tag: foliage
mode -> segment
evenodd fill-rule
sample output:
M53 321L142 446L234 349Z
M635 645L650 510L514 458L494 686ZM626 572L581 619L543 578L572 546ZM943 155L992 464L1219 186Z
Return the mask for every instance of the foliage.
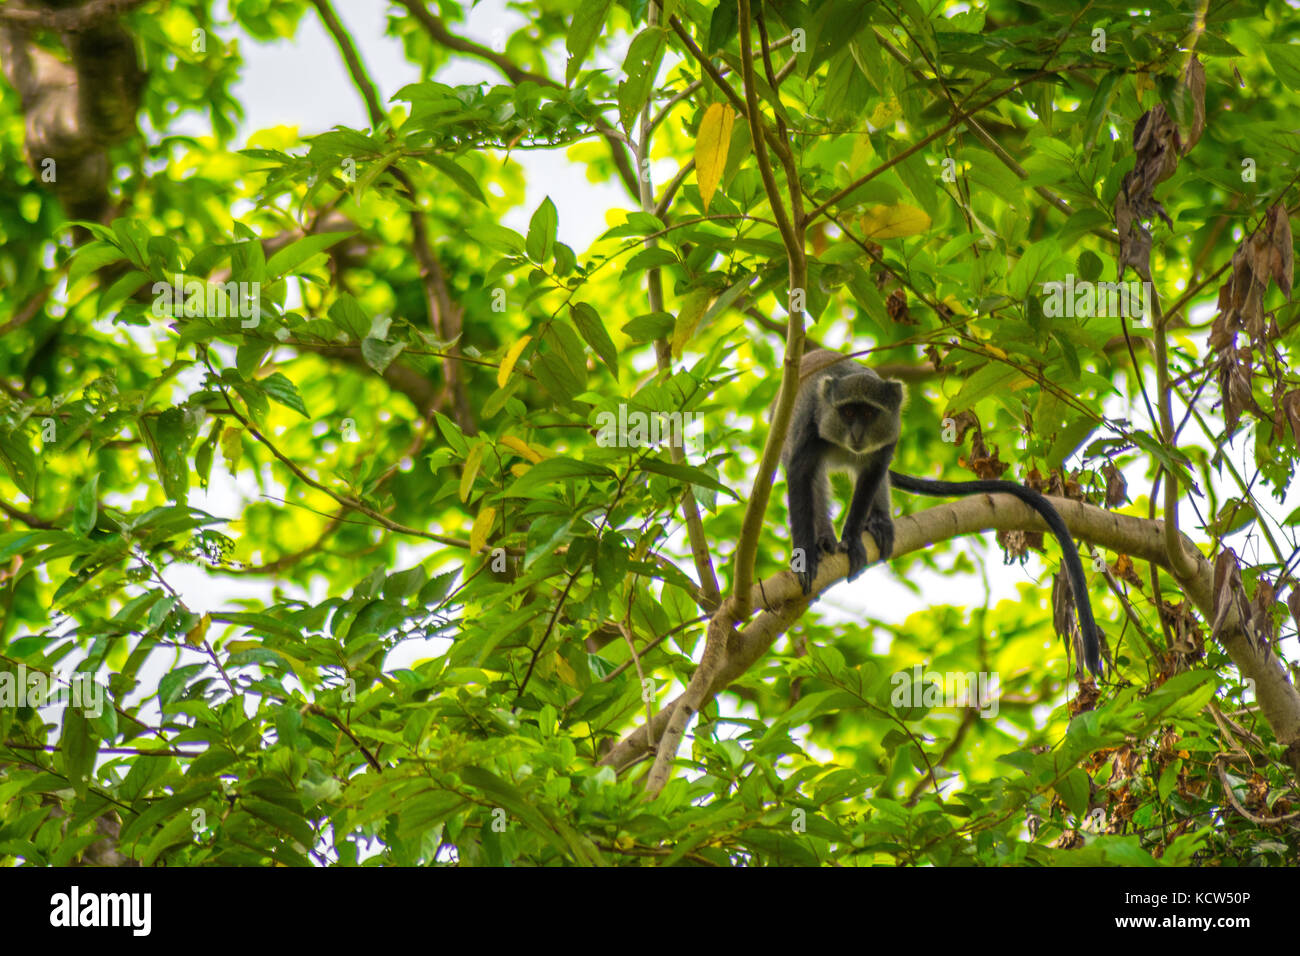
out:
M295 38L328 3L231 1L225 23L201 0L139 3L123 16L146 72L138 134L111 147L110 214L74 225L25 153L23 102L0 86L0 665L13 674L91 675L108 694L101 714L0 705L0 859L37 864L77 862L102 838L141 865L626 864L1297 864L1286 750L1171 578L1114 554L1090 594L1114 656L1113 682L1071 697L1045 591L1024 584L1019 600L966 610L936 591L907 621L840 623L815 607L705 714L673 780L654 803L642 799L643 766L618 774L598 759L690 679L707 620L683 517L694 502L724 591L779 381L790 271L747 121L682 39L702 49L724 82L741 91L740 25L733 3L549 0L516 6L527 22L494 49L462 38L458 4L393 3L388 28L423 79L394 92L368 129L258 130L239 142L241 45ZM1181 4L955 3L753 0L772 59L753 79L766 116L788 128L806 213L835 200L807 224L809 336L862 349L913 382L898 466L914 473L1002 472L1148 519L1159 502L1110 498L1117 470L1149 486L1161 466L1203 496L1196 540L1215 553L1233 533L1263 554L1242 573L1277 638L1295 521L1269 517L1294 475L1300 402L1293 408L1296 307L1275 288L1261 289L1271 325L1238 353L1246 385L1228 377L1201 313L1270 205L1294 206L1294 107L1300 64L1285 3L1211 5L1201 31ZM1116 200L1134 163L1133 128L1158 103L1188 131L1197 104L1183 79L1194 50L1205 68L1200 140L1161 184L1150 273L1170 319L1171 375L1203 434L1167 442L1148 401L1152 321L1044 310L1043 282L1113 275ZM920 668L942 675L998 674L997 718L923 696L898 703ZM586 250L559 239L584 177L630 190ZM874 569L835 595L867 594L883 575L973 570L969 542L953 541ZM563 151L575 171L511 230L501 217L524 201L524 150ZM611 424L689 413L685 461ZM769 582L786 570L784 496L767 510L756 572ZM438 78L452 56L496 66L500 81L457 87ZM646 158L686 173L635 191ZM970 448L943 438L947 418L974 423ZM1241 424L1213 411L1225 382ZM1001 542L1023 560L1025 537Z

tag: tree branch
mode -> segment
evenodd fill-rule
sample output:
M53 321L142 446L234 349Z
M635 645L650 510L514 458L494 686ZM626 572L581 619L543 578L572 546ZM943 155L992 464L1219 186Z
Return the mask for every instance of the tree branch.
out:
M1036 512L1012 496L980 494L895 519L895 556L926 549L936 542L993 530L1046 531L1047 526ZM1300 771L1300 696L1281 664L1266 644L1257 644L1248 637L1242 620L1229 613L1219 632L1218 639L1244 678L1253 679L1260 709L1278 741L1285 746L1294 772ZM808 605L793 574L783 570L755 587L752 599L758 605L766 594L765 610L734 636L724 661L701 701L706 703L759 660L775 640L800 617ZM1072 500L1048 497L1075 538L1171 570L1163 522L1118 514ZM1185 593L1208 620L1214 617L1213 569L1203 556L1189 553L1196 568ZM645 726L628 734L599 763L621 770L638 761L650 749ZM847 556L833 553L822 560L813 594L842 579L847 574ZM651 729L656 739L663 735L687 695L683 694L657 713ZM862 538L873 562L879 556L870 534Z
M681 496L682 511L700 588L699 602L705 610L714 611L721 605L720 591L698 505L690 485L686 485ZM638 179L640 205L643 211L651 214L664 215L673 192L693 162L683 169L671 185L662 202L663 213L656 204L648 164L653 126L650 113L650 103L648 99L640 114L635 167L642 172ZM655 266L647 270L647 296L650 312L665 312L661 267ZM666 337L655 341L656 362L660 373L666 380L672 373L671 344ZM673 433L669 443L670 459L677 464L684 463L685 457L680 435ZM660 13L659 7L652 4L649 11L649 25L657 25ZM652 236L645 239L646 249L658 248L658 239Z

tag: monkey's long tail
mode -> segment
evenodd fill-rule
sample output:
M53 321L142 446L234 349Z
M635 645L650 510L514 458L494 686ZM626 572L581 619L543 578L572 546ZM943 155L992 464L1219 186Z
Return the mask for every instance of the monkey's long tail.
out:
M1091 671L1099 677L1104 673L1100 652L1098 632L1092 613L1087 588L1078 551L1067 527L1057 512L1042 495L1014 482L999 480L980 480L953 482L919 478L890 470L889 474L891 485L909 493L939 497L962 497L978 493L1006 493L1014 496L1035 510L1045 521L1060 544L1072 589L1082 634L1085 663Z

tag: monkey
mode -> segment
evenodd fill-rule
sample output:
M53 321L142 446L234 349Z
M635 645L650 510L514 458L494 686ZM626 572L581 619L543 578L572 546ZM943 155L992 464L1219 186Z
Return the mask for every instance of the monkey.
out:
M805 353L800 364L800 381L782 454L787 480L787 492L793 549L804 557L805 567L796 573L805 594L810 592L821 553L848 552L851 581L867 565L862 533L869 530L884 560L892 551L893 533L887 473L900 432L901 410L905 395L902 383L882 379L874 370L823 348ZM835 471L848 472L856 481L839 543L831 523L829 474Z
M1080 556L1064 521L1045 497L1015 482L1001 480L937 481L903 474L889 469L901 430L901 410L906 397L903 383L882 378L871 368L824 348L805 353L800 364L800 381L781 458L786 471L792 549L804 558L804 569L795 573L804 594L809 595L822 553L846 552L849 560L848 580L854 580L866 566L867 558L861 535L871 533L883 562L893 554L894 530L891 507L891 486L913 494L952 498L981 493L1009 493L1025 503L1043 518L1059 542L1077 610L1086 665L1095 675L1102 676L1099 634L1091 610ZM837 542L830 516L830 472L847 472L855 481L841 536Z

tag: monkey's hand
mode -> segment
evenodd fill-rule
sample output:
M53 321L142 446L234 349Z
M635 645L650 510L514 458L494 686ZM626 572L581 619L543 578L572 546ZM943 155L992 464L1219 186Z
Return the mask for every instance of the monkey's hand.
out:
M851 581L855 579L867 565L867 557L865 547L860 536L856 536L843 543L843 548L847 553L849 564L849 570L846 580Z
M880 561L886 561L891 557L894 543L894 527L892 519L888 514L878 511L873 511L868 517L866 524L866 531L872 536L878 547Z

